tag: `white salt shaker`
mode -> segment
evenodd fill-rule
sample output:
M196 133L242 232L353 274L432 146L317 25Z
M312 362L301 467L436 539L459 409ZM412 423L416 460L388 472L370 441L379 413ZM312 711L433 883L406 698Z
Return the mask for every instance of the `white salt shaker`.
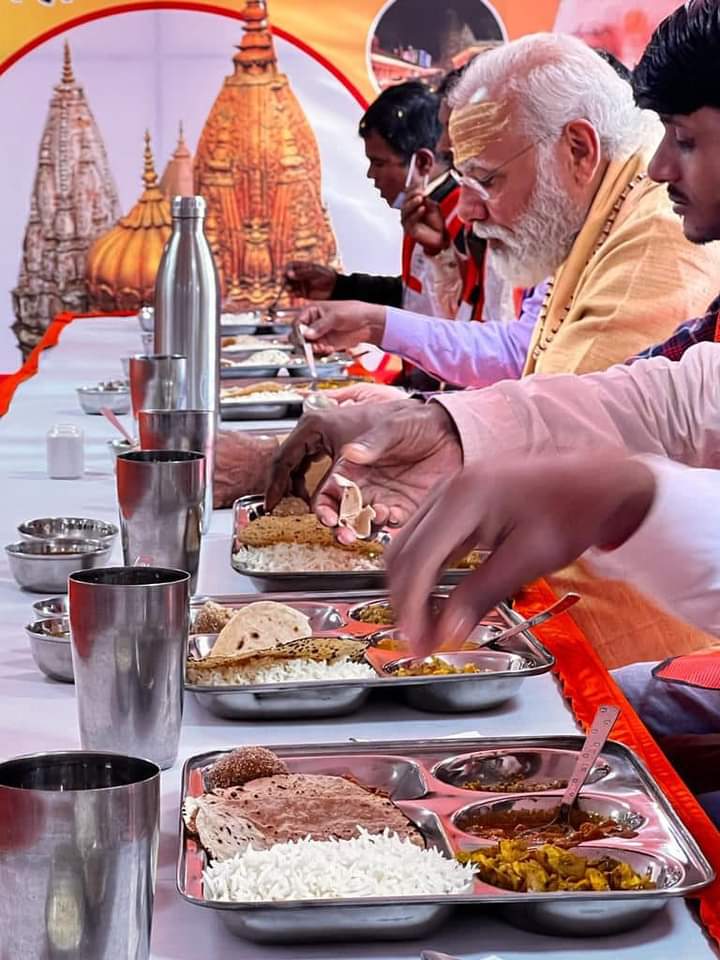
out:
M77 426L70 424L57 424L52 426L47 435L47 468L49 477L59 479L73 479L82 477L84 470L84 440L83 431Z

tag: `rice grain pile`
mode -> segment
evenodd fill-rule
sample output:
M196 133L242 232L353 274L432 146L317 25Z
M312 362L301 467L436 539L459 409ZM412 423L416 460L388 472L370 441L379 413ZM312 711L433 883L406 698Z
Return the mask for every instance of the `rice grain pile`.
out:
M202 685L254 685L302 681L324 681L360 679L377 679L377 673L366 663L359 663L344 657L333 662L317 661L306 659L290 659L278 662L272 666L238 668L234 671L226 669L206 673L201 679Z
M204 890L206 899L220 901L255 902L374 897L433 896L459 894L470 891L473 878L473 868L448 859L435 849L421 847L388 831L372 835L361 829L358 837L348 840L317 841L306 838L299 841L276 844L265 850L247 849L244 853L224 861L214 861L204 872Z
M324 572L378 570L384 570L384 561L382 556L369 556L332 546L307 545L296 543L277 543L259 547L248 547L241 545L234 556L235 561L244 569L254 572Z
M237 404L238 403L251 403L302 402L303 397L295 391L289 389L284 391L260 391L238 395L229 393L221 396L221 402Z
M257 365L280 366L285 366L288 361L288 353L277 349L268 349L256 352L238 364L240 366L253 366Z

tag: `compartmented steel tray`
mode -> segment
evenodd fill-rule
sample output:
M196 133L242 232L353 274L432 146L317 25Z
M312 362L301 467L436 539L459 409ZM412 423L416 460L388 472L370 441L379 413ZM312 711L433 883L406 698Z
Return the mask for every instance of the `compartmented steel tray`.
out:
M237 555L239 547L236 537L239 530L265 513L263 496L251 495L236 499L233 508L233 535L230 560L232 568L242 575L248 577L261 593L272 590L295 591L347 591L378 590L383 588L385 581L385 570L369 570L322 572L287 572L253 571L244 567ZM467 569L451 569L443 571L440 585L455 585L471 571ZM388 543L390 538L382 534L377 539L382 543Z
M288 359L296 348L285 339L279 339L273 336L255 336L257 343L251 345L221 344L221 358L237 364L264 350L278 350L285 353Z
M260 420L271 420L298 417L302 414L303 399L272 399L277 395L269 392L267 401L239 402L232 399L221 401L220 408L221 419L227 421Z
M552 655L530 632L524 632L496 647L491 644L474 653L469 645L466 651L441 654L446 659L476 662L485 673L393 677L393 665L408 656L392 629L354 619L359 609L371 603L387 602L383 593L292 595L264 594L262 598L286 604L308 616L314 635L372 637L366 659L378 676L363 679L320 681L299 681L259 685L202 685L186 682L186 690L193 694L198 703L214 715L228 719L273 719L345 715L360 708L375 690L390 690L401 694L406 703L418 709L434 712L465 712L489 709L513 697L526 680L550 671L554 662ZM485 638L521 620L506 604L502 604L472 633L475 638ZM209 653L216 639L215 634L191 634L188 656L200 660ZM233 597L206 597L193 600L194 612L208 600L227 606L238 608L257 601L257 594ZM435 597L438 604L445 602L448 592L438 591Z
M606 853L644 873L647 868L658 889L635 891L512 892L475 880L472 892L451 896L258 902L211 901L204 898L202 872L207 864L205 852L185 830L181 817L176 887L188 902L217 912L232 933L259 942L308 942L326 940L409 939L425 935L440 926L454 908L473 909L495 903L509 922L525 928L556 935L577 936L610 935L637 927L666 905L670 897L691 895L714 880L712 868L639 759L625 746L610 740L601 754L580 799L589 809L600 808L616 817L632 816L638 834L630 840L613 837L585 843L574 849L593 859ZM520 771L538 781L568 777L584 740L574 737L425 740L271 746L293 773L351 776L361 784L384 791L423 834L427 843L448 855L495 845L459 829L458 814L470 805L515 802L531 795L499 792L491 788L508 775ZM204 793L203 770L225 753L218 751L192 757L183 768L181 800ZM558 800L561 791L547 791L530 796ZM467 789L468 778L486 789Z
M266 309L248 310L235 314L224 312L221 317L220 330L222 336L229 336L239 334L261 334L283 335L288 333L291 329L295 318L302 308L283 308L272 312Z

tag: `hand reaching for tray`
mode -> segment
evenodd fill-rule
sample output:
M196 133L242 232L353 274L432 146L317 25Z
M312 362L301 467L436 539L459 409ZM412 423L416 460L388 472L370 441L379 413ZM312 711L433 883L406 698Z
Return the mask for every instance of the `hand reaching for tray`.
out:
M505 466L469 467L439 487L421 506L395 538L387 553L387 569L393 608L415 654L424 656L443 646L458 650L476 625L492 607L530 581L566 566L592 546L618 547L641 525L655 497L655 477L647 465L612 452L593 455L542 457ZM436 620L431 612L430 597L443 569L476 547L491 549L493 555L458 585Z
M355 347L362 343L381 344L385 327L385 307L356 301L335 301L326 303L309 305L298 315L297 322L302 328L303 335L317 353L325 355Z
M309 500L303 480L309 465L327 455L335 464L330 470L358 483L365 504L375 508L377 526L399 526L406 522L433 489L460 470L462 463L461 447L453 422L443 407L435 402L424 406L404 400L382 404L382 418L374 404L355 404L340 408L306 414L275 456L266 495L266 509L271 510L287 492ZM336 528L342 490L331 477L326 476L315 494L314 507L320 522ZM349 528L339 528L337 536L342 543L351 543L356 537Z
M389 385L371 382L359 382L347 386L324 391L325 395L334 400L340 405L349 404L372 404L394 402L407 398L407 394L403 389Z

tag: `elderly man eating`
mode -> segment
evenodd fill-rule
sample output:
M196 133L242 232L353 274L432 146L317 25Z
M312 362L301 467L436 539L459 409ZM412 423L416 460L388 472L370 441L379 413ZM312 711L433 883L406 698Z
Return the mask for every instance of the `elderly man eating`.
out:
M665 189L647 175L647 159L660 136L654 118L634 105L631 88L592 49L573 37L537 34L504 45L474 60L454 90L450 127L457 169L463 174L460 213L478 236L489 240L491 266L515 285L530 286L552 276L538 320L465 326L390 308L352 302L308 306L305 318L309 338L328 351L370 341L401 355L448 383L476 387L534 372L592 372L624 360L671 333L682 320L702 312L716 289L720 252L714 247L695 248L684 236Z
M285 485L301 453L303 463L322 453L337 458L345 445L357 440L349 470L363 481L367 498L378 507L379 520L402 524L442 482L462 469L477 469L478 499L486 506L503 493L505 485L479 479L512 457L525 464L533 455L627 449L632 453L653 453L697 465L717 467L717 385L720 381L720 350L712 345L693 347L679 365L659 357L585 377L531 378L519 382L505 381L486 390L457 394L423 406L406 400L392 405L380 420L371 406L357 406L303 423L279 455L269 500ZM676 15L692 15L697 35L692 56L683 54L684 29L667 28L655 38L636 71L638 95L661 116L666 132L649 169L657 181L667 183L688 237L700 245L720 237L720 148L720 103L715 86L707 82L720 49L720 26L708 0ZM609 667L709 647L713 639L666 614L625 583L595 578L585 562L553 575L557 589L576 588L585 599L572 613ZM574 497L575 477L568 464L553 474L559 505L565 504L568 536L581 529L580 502ZM469 521L468 537L473 534L473 502L461 500L456 489L444 508ZM332 489L326 487L316 501L318 516L332 525ZM546 570L551 572L583 550L555 553ZM514 506L532 513L535 505L526 488ZM537 504L537 523L543 525L545 506ZM421 459L426 467L423 473L409 466ZM620 474L605 477L606 484L620 483ZM646 306L652 321L661 305ZM551 359L550 347L539 361L541 367ZM548 538L557 537L557 529L548 524ZM707 629L708 621L687 617ZM698 245L699 254L711 248ZM629 580L643 585L637 575Z

